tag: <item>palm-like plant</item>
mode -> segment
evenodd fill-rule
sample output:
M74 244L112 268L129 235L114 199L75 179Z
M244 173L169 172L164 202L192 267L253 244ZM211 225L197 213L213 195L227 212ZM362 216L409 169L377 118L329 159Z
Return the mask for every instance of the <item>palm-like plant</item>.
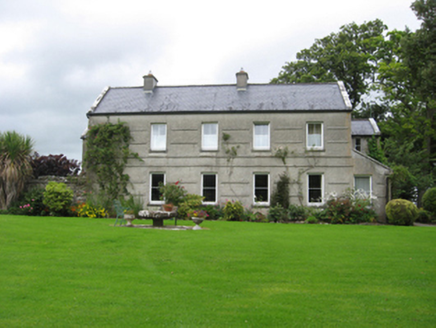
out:
M28 136L23 136L14 131L8 131L0 134L0 205L1 209L7 209L13 201L17 199L19 195L24 188L25 183L32 175L32 168L30 163L33 144L32 139Z

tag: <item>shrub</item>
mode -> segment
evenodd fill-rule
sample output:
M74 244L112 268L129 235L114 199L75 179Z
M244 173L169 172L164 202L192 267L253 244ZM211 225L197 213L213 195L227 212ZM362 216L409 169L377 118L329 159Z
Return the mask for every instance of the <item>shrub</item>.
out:
M288 222L288 213L286 209L284 208L279 204L270 207L268 214L268 220L271 222Z
M47 207L43 204L44 192L44 188L39 187L35 187L27 191L20 197L19 206L20 210L20 214L24 215L37 216L43 216L48 215L48 211Z
M305 223L311 224L315 224L319 222L319 220L314 216L309 216L305 221Z
M48 183L45 189L43 202L47 207L50 213L50 215L67 216L69 215L70 206L73 198L73 191L63 183L57 183L52 181Z
M207 218L207 220L217 220L224 215L223 214L221 207L217 205L204 205L206 206L201 206L201 209L205 210L209 215Z
M288 208L288 214L291 221L296 221L305 220L309 214L310 209L304 206L302 206L290 204Z
M122 203L123 206L127 207L132 210L135 217L138 217L139 211L143 210L144 208L144 204L143 200L140 196L136 195L137 196L130 195L128 199L123 202Z
M429 189L424 193L422 203L423 201L423 207L424 209L432 214L432 216L436 216L436 187Z
M386 206L386 212L388 223L396 225L412 225L416 219L418 215L418 210L416 206L411 202L407 200L401 199L394 199L389 202Z
M178 212L178 217L184 219L188 217L188 213L191 211L199 209L199 208L202 204L203 197L199 195L193 194L186 194L183 199L179 204L177 214Z
M224 216L223 219L227 221L239 221L244 218L243 217L244 213L244 208L241 203L240 201L227 201L223 209Z
M341 196L332 195L327 201L325 209L315 215L319 220L333 224L348 223L356 223L376 221L377 216L371 205L370 197L363 192L359 191L350 191Z
M284 209L288 208L289 204L290 194L290 186L291 182L290 178L286 172L282 174L281 174L278 181L277 182L275 190L272 194L271 199L271 205L274 206L279 203Z
M418 213L417 215L416 222L425 223L431 223L432 221L432 216L430 212L425 210L421 208L419 210L418 208Z

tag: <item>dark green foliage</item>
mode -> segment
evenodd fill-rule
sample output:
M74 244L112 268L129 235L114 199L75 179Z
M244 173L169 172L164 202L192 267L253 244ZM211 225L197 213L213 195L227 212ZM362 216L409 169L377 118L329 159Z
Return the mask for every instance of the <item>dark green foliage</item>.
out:
M305 220L309 214L309 210L307 207L299 205L295 205L291 204L288 208L288 214L290 218L291 221L298 221Z
M417 217L415 222L426 223L432 223L433 220L432 215L430 212L425 210L421 208L422 209L418 209L418 212ZM436 217L435 218L436 220Z
M73 191L63 183L59 183L51 181L48 184L45 189L43 203L48 208L50 215L57 216L70 216L70 208L73 198Z
M270 222L288 222L289 220L289 218L287 210L284 208L278 203L274 206L271 206L268 212L268 216L267 217Z
M290 188L291 180L289 176L286 172L283 172L279 177L279 179L276 184L276 187L271 197L271 205L273 206L277 206L275 205L280 204L282 208L286 209L289 207L290 201Z
M33 175L36 179L40 176L66 176L77 175L80 171L80 163L76 160L70 160L65 156L63 154L57 155L40 156L36 152L33 156L31 164L33 169Z
M391 181L392 189L392 195L393 199L404 199L412 201L416 201L416 192L415 187L416 185L414 176L410 172L406 166L400 165L392 166L393 172L390 177Z
M123 206L126 207L134 212L135 217L138 217L139 210L140 211L144 209L144 205L143 200L140 196L136 195L129 195L129 197L125 200L122 203Z
M389 202L386 206L386 212L388 223L396 225L413 225L418 215L418 210L416 206L411 202L407 200L401 199L394 199Z
M379 144L379 139L374 136L368 140L368 156L369 156L380 162L384 164L387 164L387 160L385 155Z
M120 196L128 194L127 187L129 180L129 176L123 172L128 160L130 156L140 160L138 154L131 152L129 148L129 144L132 139L130 132L130 128L123 122L119 122L115 124L108 122L108 123L91 126L88 131L86 137L86 150L84 158L84 164L88 172L93 174L100 189L99 191L107 201L109 203L115 199L119 199Z
M423 198L423 206L425 210L429 212L434 216L436 217L436 187L429 189L424 193Z

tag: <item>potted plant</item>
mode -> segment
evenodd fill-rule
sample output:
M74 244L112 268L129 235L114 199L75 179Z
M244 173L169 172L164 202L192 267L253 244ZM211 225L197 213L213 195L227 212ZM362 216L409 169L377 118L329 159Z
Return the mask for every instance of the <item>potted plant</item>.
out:
M209 216L207 212L204 210L192 210L188 212L188 216L195 224L193 230L199 230L201 229L199 225Z
M161 184L160 183L159 190L161 194L161 199L165 201L165 202L164 207L163 205L164 210L171 211L173 207L174 206L178 206L179 204L183 199L187 193L187 192L184 188L179 185L179 181L175 182L177 183L170 183L165 185ZM168 209L164 208L166 207L165 205L170 205L172 206L168 206Z

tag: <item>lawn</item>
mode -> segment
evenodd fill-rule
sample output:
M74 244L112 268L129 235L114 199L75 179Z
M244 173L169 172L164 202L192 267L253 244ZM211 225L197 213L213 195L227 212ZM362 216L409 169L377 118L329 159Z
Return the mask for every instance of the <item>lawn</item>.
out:
M204 222L202 231L169 231L113 227L114 220L99 219L11 216L0 215L0 327L302 327L436 327L436 227L361 226L277 224L238 222ZM178 221L185 225L191 222Z

